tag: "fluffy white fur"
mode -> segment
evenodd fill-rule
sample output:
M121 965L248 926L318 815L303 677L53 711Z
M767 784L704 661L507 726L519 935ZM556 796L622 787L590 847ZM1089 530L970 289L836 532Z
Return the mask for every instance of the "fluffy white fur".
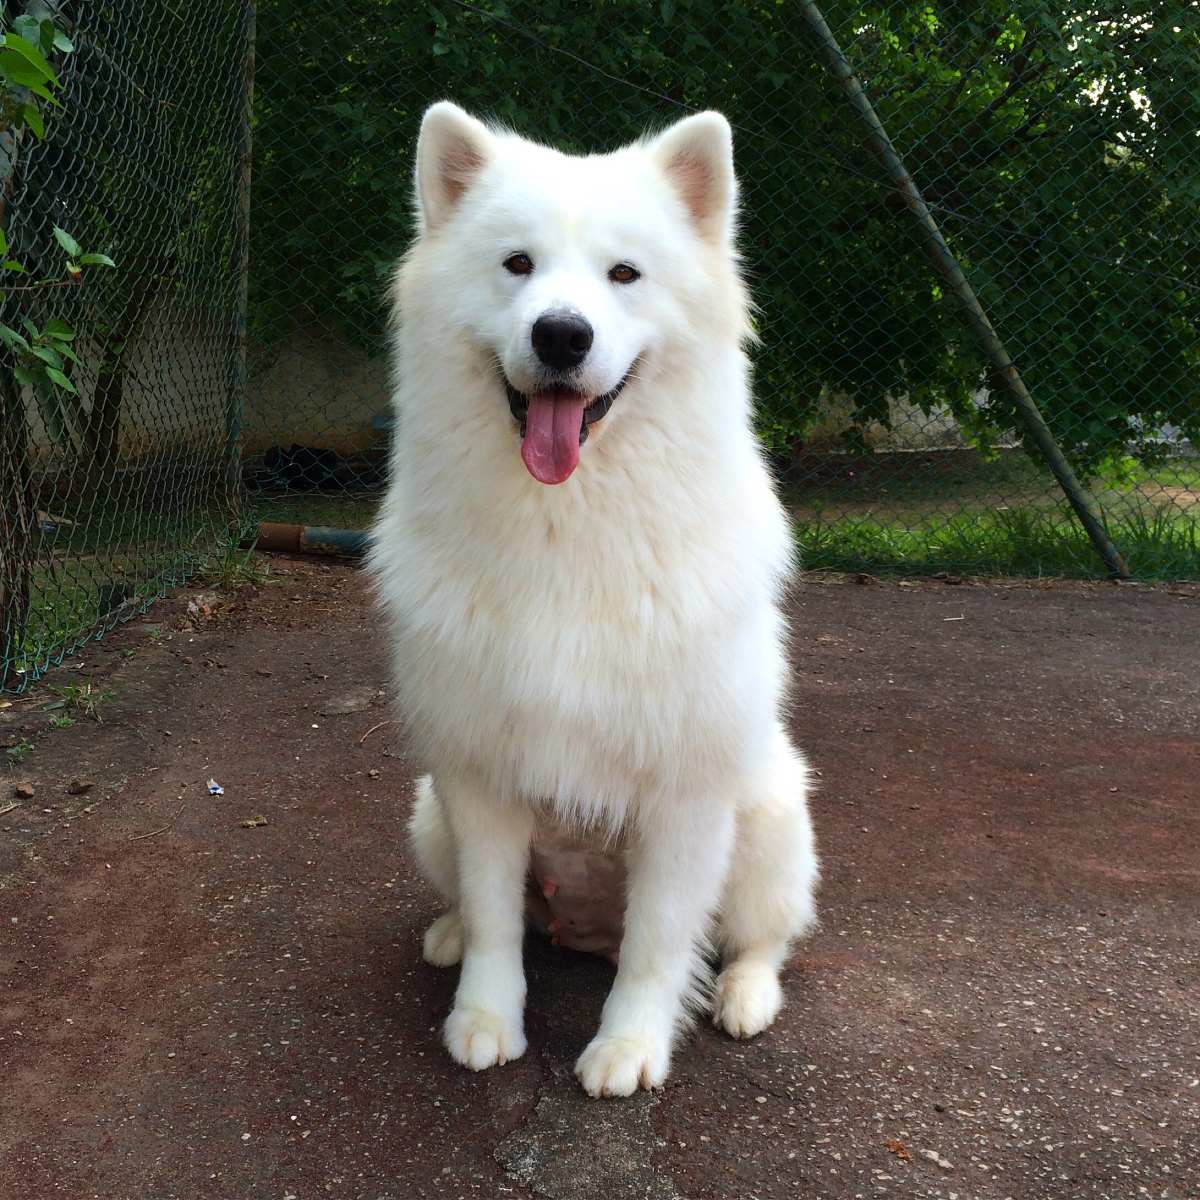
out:
M388 493L374 535L371 565L391 626L399 700L415 748L432 774L420 783L412 830L421 863L451 908L425 935L429 961L463 966L444 1041L455 1060L479 1070L524 1052L523 887L537 819L569 820L625 847L629 883L618 971L597 1033L575 1068L590 1095L623 1095L664 1082L674 1039L697 981L712 917L724 966L710 995L715 1021L736 1037L752 1037L772 1022L783 1000L777 976L793 939L811 925L817 867L805 797L808 771L781 724L786 668L779 594L793 562L790 530L751 429L747 358L748 304L733 250L735 191L729 124L715 112L686 118L659 136L610 154L574 158L482 124L447 102L426 112L417 155L418 236L394 278L397 427ZM529 331L540 313L564 306L584 315L596 331L581 385L596 396L615 386L636 362L635 375L582 447L579 466L563 485L543 486L524 467L500 372L521 392L537 384ZM514 277L501 264L516 251L533 258L533 274ZM634 264L642 278L622 286L607 277L614 263Z

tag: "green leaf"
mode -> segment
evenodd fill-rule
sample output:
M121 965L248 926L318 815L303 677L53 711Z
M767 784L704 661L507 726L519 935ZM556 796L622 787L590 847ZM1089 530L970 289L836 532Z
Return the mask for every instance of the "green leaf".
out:
M60 354L65 358L76 364L81 365L81 361L76 353L66 344L56 342L55 347Z
M78 263L86 265L98 265L110 267L115 267L116 263L107 255L95 253L89 253L87 254L81 254L78 258Z
M5 324L0 323L0 341L2 341L11 349L18 349L29 350L29 343L19 332Z
M46 98L51 98L51 93L47 90L44 76L20 56L10 50L0 50L0 77L4 82L25 87Z
M17 273L27 273L25 267L15 259L8 259L3 261L0 267L5 270Z
M31 337L36 338L40 336L37 326L27 317L22 317L21 319L23 324Z
M77 394L77 390L66 375L60 370L49 366L45 368L45 374L59 387L73 394Z
M44 139L44 121L40 111L34 104L24 104L21 110L21 119L40 141Z
M24 13L13 20L13 26L17 33L28 41L37 44L40 40L41 22L35 17Z
M30 353L51 367L61 370L63 363L62 357L54 350L46 346L32 346Z
M50 65L37 47L36 43L32 43L17 33L10 33L5 36L5 46L16 54L24 57L28 62L40 75L43 80L52 85L57 86L58 79Z
M77 241L68 233L57 225L53 227L53 235L62 248L73 258L78 257L81 253L81 249Z
M60 319L55 318L48 321L44 327L43 333L61 341L73 340L75 336L75 330L69 325Z
M26 367L21 365L16 365L13 369L14 375L18 382L27 386L36 386L38 379L38 374Z
M0 226L0 255L3 255L7 250L8 243L6 231Z
M74 45L66 35L60 31L56 31L53 40L53 47L64 53L70 53L74 51Z

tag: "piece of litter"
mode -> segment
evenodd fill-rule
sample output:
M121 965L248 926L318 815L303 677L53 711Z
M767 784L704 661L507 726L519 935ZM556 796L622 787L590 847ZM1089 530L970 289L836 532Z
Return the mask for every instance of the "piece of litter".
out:
M943 622L947 622L960 621L965 620L965 616L957 616L955 617L943 618Z
M267 817L261 815L255 815L241 821L240 824L242 828L254 828L268 825Z
M210 778L207 782L207 788L210 795L217 796L224 795L224 788L218 784L215 778Z

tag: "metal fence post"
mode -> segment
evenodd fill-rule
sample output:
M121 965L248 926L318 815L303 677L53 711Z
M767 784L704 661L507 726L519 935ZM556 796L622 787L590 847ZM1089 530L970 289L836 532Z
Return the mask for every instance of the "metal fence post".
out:
M867 131L868 142L918 224L925 245L939 274L960 304L969 327L978 340L988 360L1016 404L1032 440L1044 456L1096 550L1114 577L1129 578L1129 568L1104 528L1093 501L1073 471L955 257L885 129L817 4L811 0L803 0L802 7L807 23L818 40L830 70Z
M240 90L237 100L240 120L236 136L232 166L234 225L230 256L230 273L235 285L232 341L226 408L225 479L227 499L240 520L242 495L242 441L244 429L247 376L247 341L250 197L251 192L253 95L254 91L256 14L253 0L243 0L241 7L242 43L245 60L244 74L235 84Z
M30 603L35 531L37 518L30 485L27 420L23 398L14 378L8 353L0 354L0 690L20 688L22 681L17 665L23 651Z

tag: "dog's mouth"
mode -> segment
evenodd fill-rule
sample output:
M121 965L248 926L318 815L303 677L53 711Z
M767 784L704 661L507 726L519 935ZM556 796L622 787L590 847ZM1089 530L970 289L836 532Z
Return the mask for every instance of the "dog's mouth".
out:
M531 475L544 484L561 484L572 474L579 462L579 448L587 440L589 426L602 419L633 374L633 365L623 379L607 393L593 397L565 386L553 387L526 394L514 388L505 375L504 380L510 410L520 429L522 459Z

